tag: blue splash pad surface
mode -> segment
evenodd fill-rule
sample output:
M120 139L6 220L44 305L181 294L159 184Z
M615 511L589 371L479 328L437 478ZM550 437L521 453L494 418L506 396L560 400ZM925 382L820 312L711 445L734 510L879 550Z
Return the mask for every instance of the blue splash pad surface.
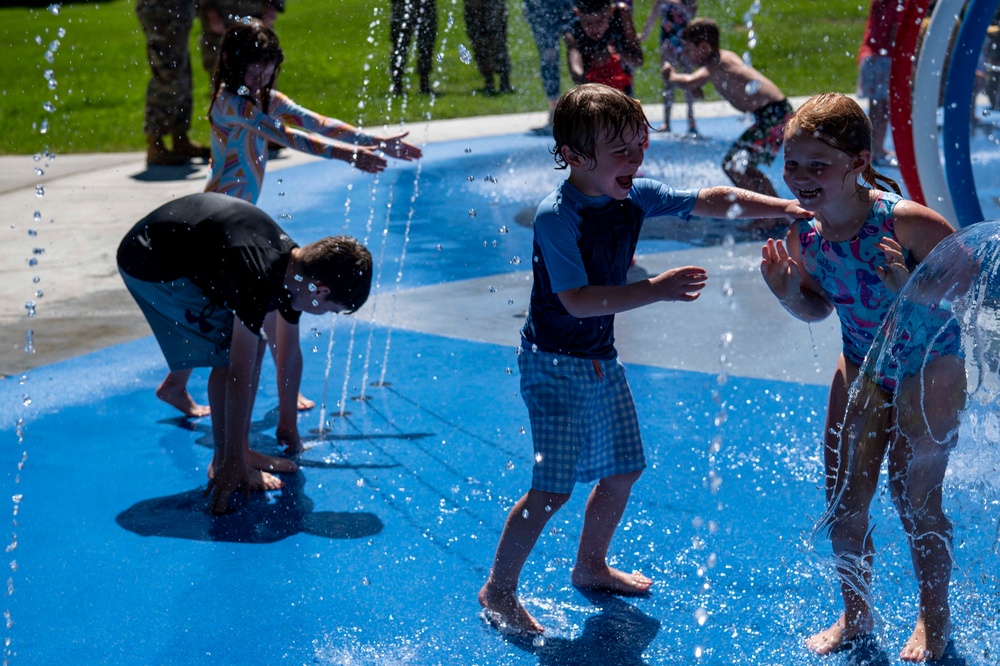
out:
M333 417L324 438L317 437L318 413L303 414L301 428L310 444L299 475L287 476L284 491L255 495L234 516L210 517L201 494L210 457L209 420L179 420L152 395L162 373L151 338L38 371L29 380L41 404L25 427L24 447L7 447L3 456L6 496L20 494L12 596L7 599L17 660L26 663L167 663L500 664L692 663L695 646L705 647L704 664L818 664L801 642L839 612L829 571L807 546L812 522L822 507L817 446L825 389L732 377L721 389L714 376L638 366L628 368L650 461L612 546L616 566L643 570L657 581L647 598L586 597L568 584L587 490L580 487L569 505L553 518L524 572L520 591L527 606L551 629L543 647L505 639L482 622L475 596L487 573L506 512L530 481L530 443L526 412L518 397L512 349L393 330L386 379L391 386L367 387L368 402L351 400L360 393L361 367L350 369L347 417ZM997 637L981 635L1000 612L994 590L978 589L977 566L995 578L995 560L981 559L995 536L970 527L988 519L984 507L962 506L954 602L957 663L991 664ZM880 639L887 653L895 654L915 615L914 586L899 522L886 513L876 534L880 544L876 594L885 625ZM254 417L252 447L274 451L275 400L269 366ZM303 392L319 398L326 381L319 358L307 365ZM45 394L69 383L84 400L53 404ZM328 384L342 392L345 368L335 361ZM711 466L723 484L715 495L704 484ZM722 450L713 464L706 451L712 438L721 437ZM371 330L373 346L384 349L386 330ZM719 427L715 390L728 406ZM13 481L22 449L28 452L18 484ZM196 396L205 390L204 378L196 374L191 383ZM349 337L350 322L338 321L335 336ZM858 663L845 654L821 663ZM704 627L695 620L699 606L709 613ZM368 336L367 325L359 323L355 337ZM4 441L13 442L16 434L5 426ZM701 572L713 553L718 562Z
M327 379L325 353L331 321L304 318L305 395L336 405L343 397L349 416L333 416L321 435L319 408L301 416L300 427L311 447L281 492L254 495L233 516L211 517L201 496L210 457L210 420L184 421L152 394L165 369L152 337L33 371L23 386L14 378L0 382L0 437L9 444L0 454L5 496L11 498L9 627L13 663L608 664L691 664L699 646L704 664L892 664L917 615L907 545L886 497L874 507L878 553L874 594L880 615L876 641L822 660L805 652L803 638L831 623L841 608L822 537L813 551L809 534L822 506L819 447L827 389L764 380L628 366L650 464L640 481L611 548L616 567L642 570L656 580L652 595L636 599L586 596L568 584L587 491L583 486L551 522L524 570L520 591L526 606L550 629L543 646L506 638L483 624L477 603L508 508L529 486L531 449L526 410L519 399L514 345L499 346L397 330L370 325L362 312L353 320L335 319L333 362ZM384 263L381 291L410 287L524 269L510 258L530 256L530 230L509 222L563 177L548 162L546 137L505 138L435 145L421 165L389 170L373 191L368 181L354 180L350 210L341 186L351 174L326 163L270 175L263 204L299 240L343 231L365 238ZM945 664L992 664L999 652L995 509L959 487L948 492L958 560L952 595L955 641ZM733 120L717 139L655 138L644 168L651 177L695 186L725 182L713 160L740 126ZM251 446L275 453L275 378L268 358L254 415ZM673 240L642 241L643 253L691 247ZM673 165L672 154L705 152L701 166ZM416 213L408 216L417 167L421 173ZM206 373L196 373L190 388L204 397ZM706 482L713 469L722 483L714 494ZM381 377L384 357L388 386L368 386ZM709 445L717 437L723 448L710 460Z

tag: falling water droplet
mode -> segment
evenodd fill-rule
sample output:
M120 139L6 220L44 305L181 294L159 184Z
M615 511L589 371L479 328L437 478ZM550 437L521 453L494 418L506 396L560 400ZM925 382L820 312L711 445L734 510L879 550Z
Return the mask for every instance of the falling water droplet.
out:
M48 11L54 15L58 15L62 6L59 4L52 4L47 7Z
M458 52L460 61L465 64L470 64L472 61L472 55L470 52L463 44L458 44Z
M30 319L36 316L36 303L30 300L26 302L24 307L27 311L27 315Z
M33 220L36 222L40 222L42 216L40 211L34 211L33 216Z
M40 134L47 134L49 126L48 119L43 119L39 126L39 130Z
M241 85L243 86L239 86L237 90L237 94L241 96L246 96L250 95L250 89L245 85Z
M525 508L522 512L522 518L527 519L529 516L529 511L526 509Z
M506 464L506 469L509 470L513 470L514 468L514 464L512 461L508 461Z
M498 233L502 234L506 234L509 233L509 228L505 225L498 228Z
M733 203L727 210L726 215L727 219L731 219L730 220L739 218L743 212L743 208L737 203Z
M57 109L51 101L47 101L43 103L43 109L48 112L53 112Z
M755 95L760 90L761 86L761 82L758 80L752 80L747 83L745 87L745 91L747 95Z
M44 197L45 193L45 189L43 185L36 185L35 190L36 197L40 197L38 198Z
M473 218L477 217L477 211L474 209L470 209L468 213L469 218Z
M521 263L521 259L517 256L515 256L510 259L510 264L514 265L518 265Z

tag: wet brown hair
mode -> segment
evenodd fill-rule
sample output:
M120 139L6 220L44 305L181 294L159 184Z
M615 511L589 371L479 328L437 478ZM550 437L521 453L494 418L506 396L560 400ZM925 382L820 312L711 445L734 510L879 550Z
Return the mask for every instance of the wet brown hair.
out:
M559 99L553 114L553 135L555 145L552 151L559 169L564 169L568 166L560 150L565 146L593 162L598 142L613 138L630 138L633 132L646 131L651 128L640 103L620 90L601 84L582 84L570 90Z
M720 47L720 35L718 24L713 20L708 18L700 17L692 20L682 31L680 37L682 41L694 45L704 42L708 42L711 48L713 54L718 55Z
M327 301L342 304L346 309L346 313L352 313L361 307L367 300L370 294L373 271L372 257L368 249L355 238L347 236L326 237L302 247L300 256L303 273L308 277L320 282L331 290Z
M783 135L786 140L800 133L808 133L824 143L851 156L858 157L863 150L872 151L872 128L870 120L861 107L851 98L839 93L824 93L810 98L797 109L786 124ZM873 188L888 191L885 187L879 186L879 180L897 194L902 194L899 185L892 179L877 171L870 162L861 175L865 183Z
M226 32L221 45L217 69L213 76L213 89L212 101L209 108L209 115L220 90L223 85L231 93L238 94L241 87L245 86L246 71L252 64L275 64L275 71L270 81L266 83L261 92L261 101L263 112L268 112L271 90L284 57L276 34L259 19L249 19L244 23L233 28Z

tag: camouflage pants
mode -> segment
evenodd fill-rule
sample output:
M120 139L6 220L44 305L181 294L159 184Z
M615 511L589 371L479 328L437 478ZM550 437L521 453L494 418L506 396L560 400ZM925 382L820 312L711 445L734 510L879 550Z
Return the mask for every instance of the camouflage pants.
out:
M399 91L402 87L402 81L411 41L415 31L417 40L417 70L423 86L429 85L429 78L432 70L435 43L437 35L436 0L392 0L392 5L390 29L391 53L390 69L394 87Z
M147 89L143 130L147 135L159 137L168 134L185 134L190 127L192 112L192 81L188 41L196 9L196 0L136 0L136 14L146 35L148 59L151 71L151 78Z

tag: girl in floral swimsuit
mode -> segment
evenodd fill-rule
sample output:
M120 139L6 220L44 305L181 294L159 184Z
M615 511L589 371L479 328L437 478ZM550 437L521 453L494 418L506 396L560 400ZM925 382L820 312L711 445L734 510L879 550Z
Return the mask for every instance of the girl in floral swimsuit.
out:
M844 343L831 386L823 439L828 507L823 526L829 530L846 610L832 626L808 638L807 647L824 655L873 630L874 622L869 593L874 548L869 529L868 508L876 490L882 459L888 454L891 490L909 539L920 592L919 613L914 630L899 655L908 662L941 657L950 631L947 591L951 567L951 525L941 509L941 486L964 392L964 367L953 344L919 356L927 363L865 365L866 374L848 396L880 327L909 273L953 228L934 211L900 197L898 185L872 168L871 124L861 108L850 98L835 93L813 97L792 115L784 131L784 180L803 207L814 211L815 218L793 223L784 242L771 240L764 246L761 269L767 285L789 313L811 323L838 311ZM897 193L882 191L882 183Z

